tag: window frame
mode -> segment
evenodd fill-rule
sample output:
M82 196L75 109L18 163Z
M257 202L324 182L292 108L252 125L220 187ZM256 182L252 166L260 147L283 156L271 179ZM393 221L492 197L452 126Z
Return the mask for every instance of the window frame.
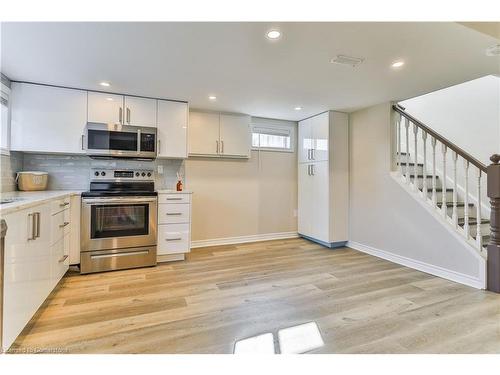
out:
M280 124L276 124L275 120L271 120L267 122L261 119L260 121L256 122L252 121L251 128L251 150L254 151L282 152L290 153L294 153L296 148L295 141L295 127L292 123L288 124L284 123ZM285 135L286 132L290 139L290 148L265 147L257 146L253 146L253 134ZM267 129L271 132L267 133L260 131L255 130L265 130ZM272 134L273 130L276 134ZM281 130L283 134L279 134Z

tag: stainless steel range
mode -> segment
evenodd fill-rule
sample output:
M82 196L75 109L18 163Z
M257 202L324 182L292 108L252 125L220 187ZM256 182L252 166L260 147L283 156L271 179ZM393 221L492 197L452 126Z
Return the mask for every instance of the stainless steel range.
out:
M154 181L153 170L115 170L93 169L89 191L82 193L81 234L81 273L88 273L156 265L157 213L157 194L154 190Z

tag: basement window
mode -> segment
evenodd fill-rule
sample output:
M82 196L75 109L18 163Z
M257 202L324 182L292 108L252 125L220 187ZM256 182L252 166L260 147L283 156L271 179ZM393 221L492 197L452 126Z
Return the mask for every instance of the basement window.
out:
M255 150L274 151L289 152L293 152L293 128L286 126L264 126L260 124L252 126L252 149Z

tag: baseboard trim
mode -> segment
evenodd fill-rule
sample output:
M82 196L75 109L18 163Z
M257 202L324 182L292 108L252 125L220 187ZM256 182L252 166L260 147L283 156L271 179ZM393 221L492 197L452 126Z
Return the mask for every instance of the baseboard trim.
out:
M449 280L469 286L479 289L486 289L486 280L484 279L474 277L438 266L419 261L382 250L353 241L347 241L347 247L390 261L407 267Z
M298 238L298 232L280 232L278 233L273 233L253 235L246 236L232 237L221 238L202 240L191 241L191 248L196 248L212 246L230 245L234 244L265 241L294 238Z
M298 233L299 237L301 237L308 240L319 244L328 248L334 249L337 248L345 247L347 243L347 241L341 241L331 242L331 243L316 239L312 237Z

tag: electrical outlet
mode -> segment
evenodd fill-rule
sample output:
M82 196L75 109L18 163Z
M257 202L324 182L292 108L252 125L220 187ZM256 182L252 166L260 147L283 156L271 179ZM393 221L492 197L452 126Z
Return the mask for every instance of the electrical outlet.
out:
M158 174L163 174L163 167L162 165L158 165L157 170L158 170Z

